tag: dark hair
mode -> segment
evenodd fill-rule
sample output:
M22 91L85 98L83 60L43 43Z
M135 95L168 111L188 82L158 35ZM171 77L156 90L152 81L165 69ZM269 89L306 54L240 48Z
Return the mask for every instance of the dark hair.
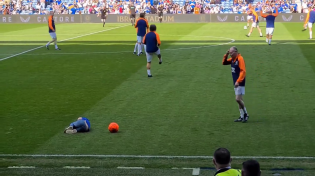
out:
M243 167L243 169L249 174L246 176L259 176L260 170L260 166L258 161L254 160L248 160L242 163Z
M218 148L214 153L214 158L216 162L217 163L222 165L229 164L230 162L230 152L225 148Z
M150 30L151 32L156 31L156 25L152 24L150 26Z
M145 17L145 13L140 13L140 17L143 18Z

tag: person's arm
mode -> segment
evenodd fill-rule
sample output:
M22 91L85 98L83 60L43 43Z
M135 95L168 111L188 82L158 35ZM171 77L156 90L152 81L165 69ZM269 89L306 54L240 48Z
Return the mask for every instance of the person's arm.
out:
M239 77L236 82L237 82L241 83L244 79L246 75L246 71L244 59L241 57L239 57L238 60L239 67L240 69L240 73Z
M161 43L160 39L159 34L155 33L156 35L156 39L159 47L161 44Z
M304 25L305 28L309 20L310 16L310 12L308 12Z
M50 16L49 19L49 27L52 31L56 31L55 30L52 25L52 16Z
M278 10L278 8L276 8L276 13L272 15L276 17L277 17L279 13Z
M264 15L261 9L260 12L261 17L266 18L267 16L265 13Z
M226 51L228 52L224 55L222 63L224 65L230 65L231 64L232 58L228 59L229 51Z
M143 39L143 42L141 43L146 44L146 34Z

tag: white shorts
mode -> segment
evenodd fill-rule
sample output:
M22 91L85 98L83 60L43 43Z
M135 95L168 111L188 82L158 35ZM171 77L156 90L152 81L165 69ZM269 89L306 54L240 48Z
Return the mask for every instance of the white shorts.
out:
M236 88L234 88L235 94L236 95L245 95L245 86L239 86Z
M55 39L56 37L56 33L55 32L51 32L49 33L52 39Z
M152 53L147 53L146 51L147 62L151 62L153 58L154 55L159 55L160 54L160 50L159 48L156 52Z
M259 27L259 22L253 22L252 25L252 27L257 28L255 27Z
M143 38L145 38L141 36L137 36L137 42L139 43L143 43Z
M247 20L252 20L253 18L253 16L247 16Z
M308 28L312 28L313 23L308 23Z
M274 29L275 28L266 28L266 34L269 35L273 35Z

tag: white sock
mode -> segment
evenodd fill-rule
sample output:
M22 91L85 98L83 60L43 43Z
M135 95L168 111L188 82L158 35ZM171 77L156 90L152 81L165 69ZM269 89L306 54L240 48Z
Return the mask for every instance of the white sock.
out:
M252 34L250 33L247 35L250 36Z
M260 31L260 36L262 36L262 33Z
M270 39L266 38L266 42L270 41L268 40Z
M49 42L45 45L47 46L50 45L51 42Z
M143 44L140 44L140 52L142 52L142 50Z
M271 44L272 39L269 39L269 44Z
M310 37L312 40L312 31L310 31Z
M247 111L245 106L243 110L244 112L245 113L247 114Z
M138 54L140 54L141 48L141 44L138 44Z
M239 109L241 118L244 118L244 113L243 109Z
M144 49L144 52L146 52L146 45L144 44L142 44Z
M58 47L56 43L55 45L55 49L59 48Z
M138 43L135 44L134 52L138 51L137 50Z
M147 74L150 75L151 75L151 71L149 70L147 70Z

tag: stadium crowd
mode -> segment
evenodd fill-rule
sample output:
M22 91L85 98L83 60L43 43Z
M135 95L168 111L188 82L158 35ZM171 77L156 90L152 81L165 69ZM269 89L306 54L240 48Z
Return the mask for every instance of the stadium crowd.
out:
M315 4L315 0L240 0L150 0L152 1L144 0L0 0L0 14L10 15L19 14L40 14L44 15L53 10L58 14L95 14L99 13L99 9L104 6L108 7L108 14L129 14L129 9L128 7L131 2L135 4L137 13L143 12L153 14L157 14L157 6L163 5L165 14L196 14L203 13L207 14L216 13L245 13L248 8L248 4L254 4L256 11L264 10L266 8L278 8L279 13L306 13L307 7L312 4ZM300 4L301 10L297 9Z

